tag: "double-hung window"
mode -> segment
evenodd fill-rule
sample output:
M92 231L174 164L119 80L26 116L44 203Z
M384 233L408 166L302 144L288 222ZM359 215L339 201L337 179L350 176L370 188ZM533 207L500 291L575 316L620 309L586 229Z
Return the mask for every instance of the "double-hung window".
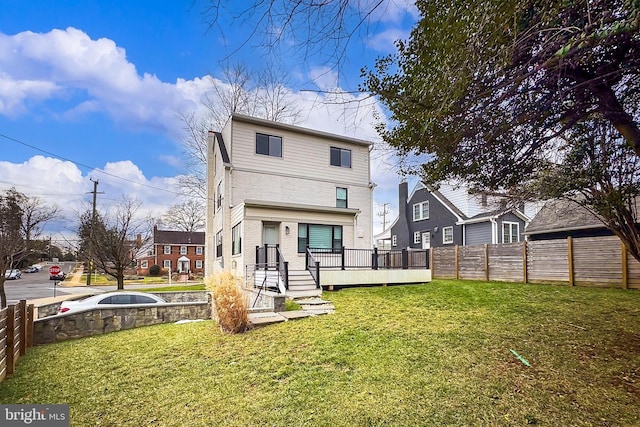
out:
M335 147L330 147L330 164L333 166L338 166L346 168L351 168L351 150Z
M502 243L514 243L520 241L519 237L519 224L515 222L511 222L503 221L502 226Z
M419 203L413 205L413 221L415 221L424 220L429 218L429 204L428 200L423 202Z
M216 257L222 257L222 230L221 230L217 232L215 237L216 249Z
M282 157L282 137L258 133L256 135L256 154L266 155L276 157Z
M222 181L220 181L217 186L215 200L215 204L216 210L220 208L222 205Z
M201 260L196 260L195 263L195 268L198 269L202 269L203 265L203 261Z
M307 247L315 249L326 249L330 250L335 249L341 249L343 240L342 231L342 226L332 225L308 224L300 223L298 227L298 253L305 253Z
M449 244L453 243L453 229L452 225L447 227L443 227L442 229L443 233L443 244Z
M171 254L171 246L169 245L165 245L163 249L163 254Z
M336 207L341 208L347 208L348 206L348 192L347 188L336 187Z
M199 246L197 247L196 248L196 255L202 255L203 253L203 247Z
M241 223L238 223L237 225L232 228L232 255L240 254L241 252L241 245L242 241L241 236Z
M413 237L413 243L415 244L419 244L421 241L421 232L419 231L415 231Z
M141 261L141 265L140 268L143 269L147 269L148 267L148 260L145 260Z
M181 246L180 249L180 254L183 255L187 255L188 251L187 253L187 246Z
M171 269L171 260L163 260L163 268L167 269Z

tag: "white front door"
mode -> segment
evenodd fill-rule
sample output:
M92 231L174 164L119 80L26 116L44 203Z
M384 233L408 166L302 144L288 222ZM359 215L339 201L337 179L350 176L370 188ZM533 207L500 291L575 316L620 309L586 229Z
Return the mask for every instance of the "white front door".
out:
M422 249L430 249L430 241L431 239L430 232L423 232L422 235Z

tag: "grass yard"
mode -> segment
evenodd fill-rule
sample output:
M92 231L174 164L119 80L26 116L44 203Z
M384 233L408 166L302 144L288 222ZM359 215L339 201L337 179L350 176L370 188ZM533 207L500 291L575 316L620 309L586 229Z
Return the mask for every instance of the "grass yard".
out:
M213 322L154 326L35 348L19 362L17 374L0 384L0 403L67 403L71 405L71 425L134 426L291 426L533 425L640 425L640 293L636 291L438 280L426 285L347 289L323 295L336 306L337 313L254 329L242 335L224 336ZM528 368L510 352L512 348L532 365Z

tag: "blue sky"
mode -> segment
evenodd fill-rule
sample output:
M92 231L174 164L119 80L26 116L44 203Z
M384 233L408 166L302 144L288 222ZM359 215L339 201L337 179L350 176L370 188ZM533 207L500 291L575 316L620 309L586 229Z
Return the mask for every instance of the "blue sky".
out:
M56 203L64 209L68 225L76 211L89 200L90 178L99 179L100 203L103 209L123 194L142 200L146 212L159 217L176 199L175 177L188 172L183 165L182 124L178 114L201 111L202 97L211 91L210 78L222 79L221 62L242 63L257 73L268 61L256 38L247 41L247 35L255 28L251 21L230 20L231 12L221 22L221 26L209 30L203 14L208 2L202 0L166 1L44 1L0 0L0 190L15 186L18 190ZM391 52L393 39L406 36L416 18L413 3L403 0L388 0L384 6L384 13L378 13L368 31L351 44L340 71L331 68L327 58L332 52L320 52L302 59L285 50L281 55L271 50L272 59L290 72L288 83L292 101L304 112L298 125L376 141L374 111L384 118L384 110L373 101L362 103L357 115L344 116L343 107L328 102L324 95L312 90L335 89L345 92L342 98L352 101L366 99L366 94L352 93L360 82L359 73L362 66L371 65L376 57ZM397 208L397 176L379 152L375 157L372 178L378 185L374 197L376 206L391 202L391 220ZM366 7L370 0L353 1L354 7ZM246 2L233 2L235 8L246 7ZM380 231L381 223L377 220L373 230Z

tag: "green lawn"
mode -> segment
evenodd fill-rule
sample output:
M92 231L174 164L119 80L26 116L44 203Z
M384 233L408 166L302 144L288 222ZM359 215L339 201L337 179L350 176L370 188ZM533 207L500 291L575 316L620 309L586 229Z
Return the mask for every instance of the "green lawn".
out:
M335 304L337 313L258 328L241 335L222 335L214 322L154 326L35 348L19 362L17 374L0 385L0 403L70 403L72 426L158 426L297 426L530 425L640 425L640 292L633 291L439 280L426 285L348 289L323 295ZM528 368L510 352L512 348L532 365Z

